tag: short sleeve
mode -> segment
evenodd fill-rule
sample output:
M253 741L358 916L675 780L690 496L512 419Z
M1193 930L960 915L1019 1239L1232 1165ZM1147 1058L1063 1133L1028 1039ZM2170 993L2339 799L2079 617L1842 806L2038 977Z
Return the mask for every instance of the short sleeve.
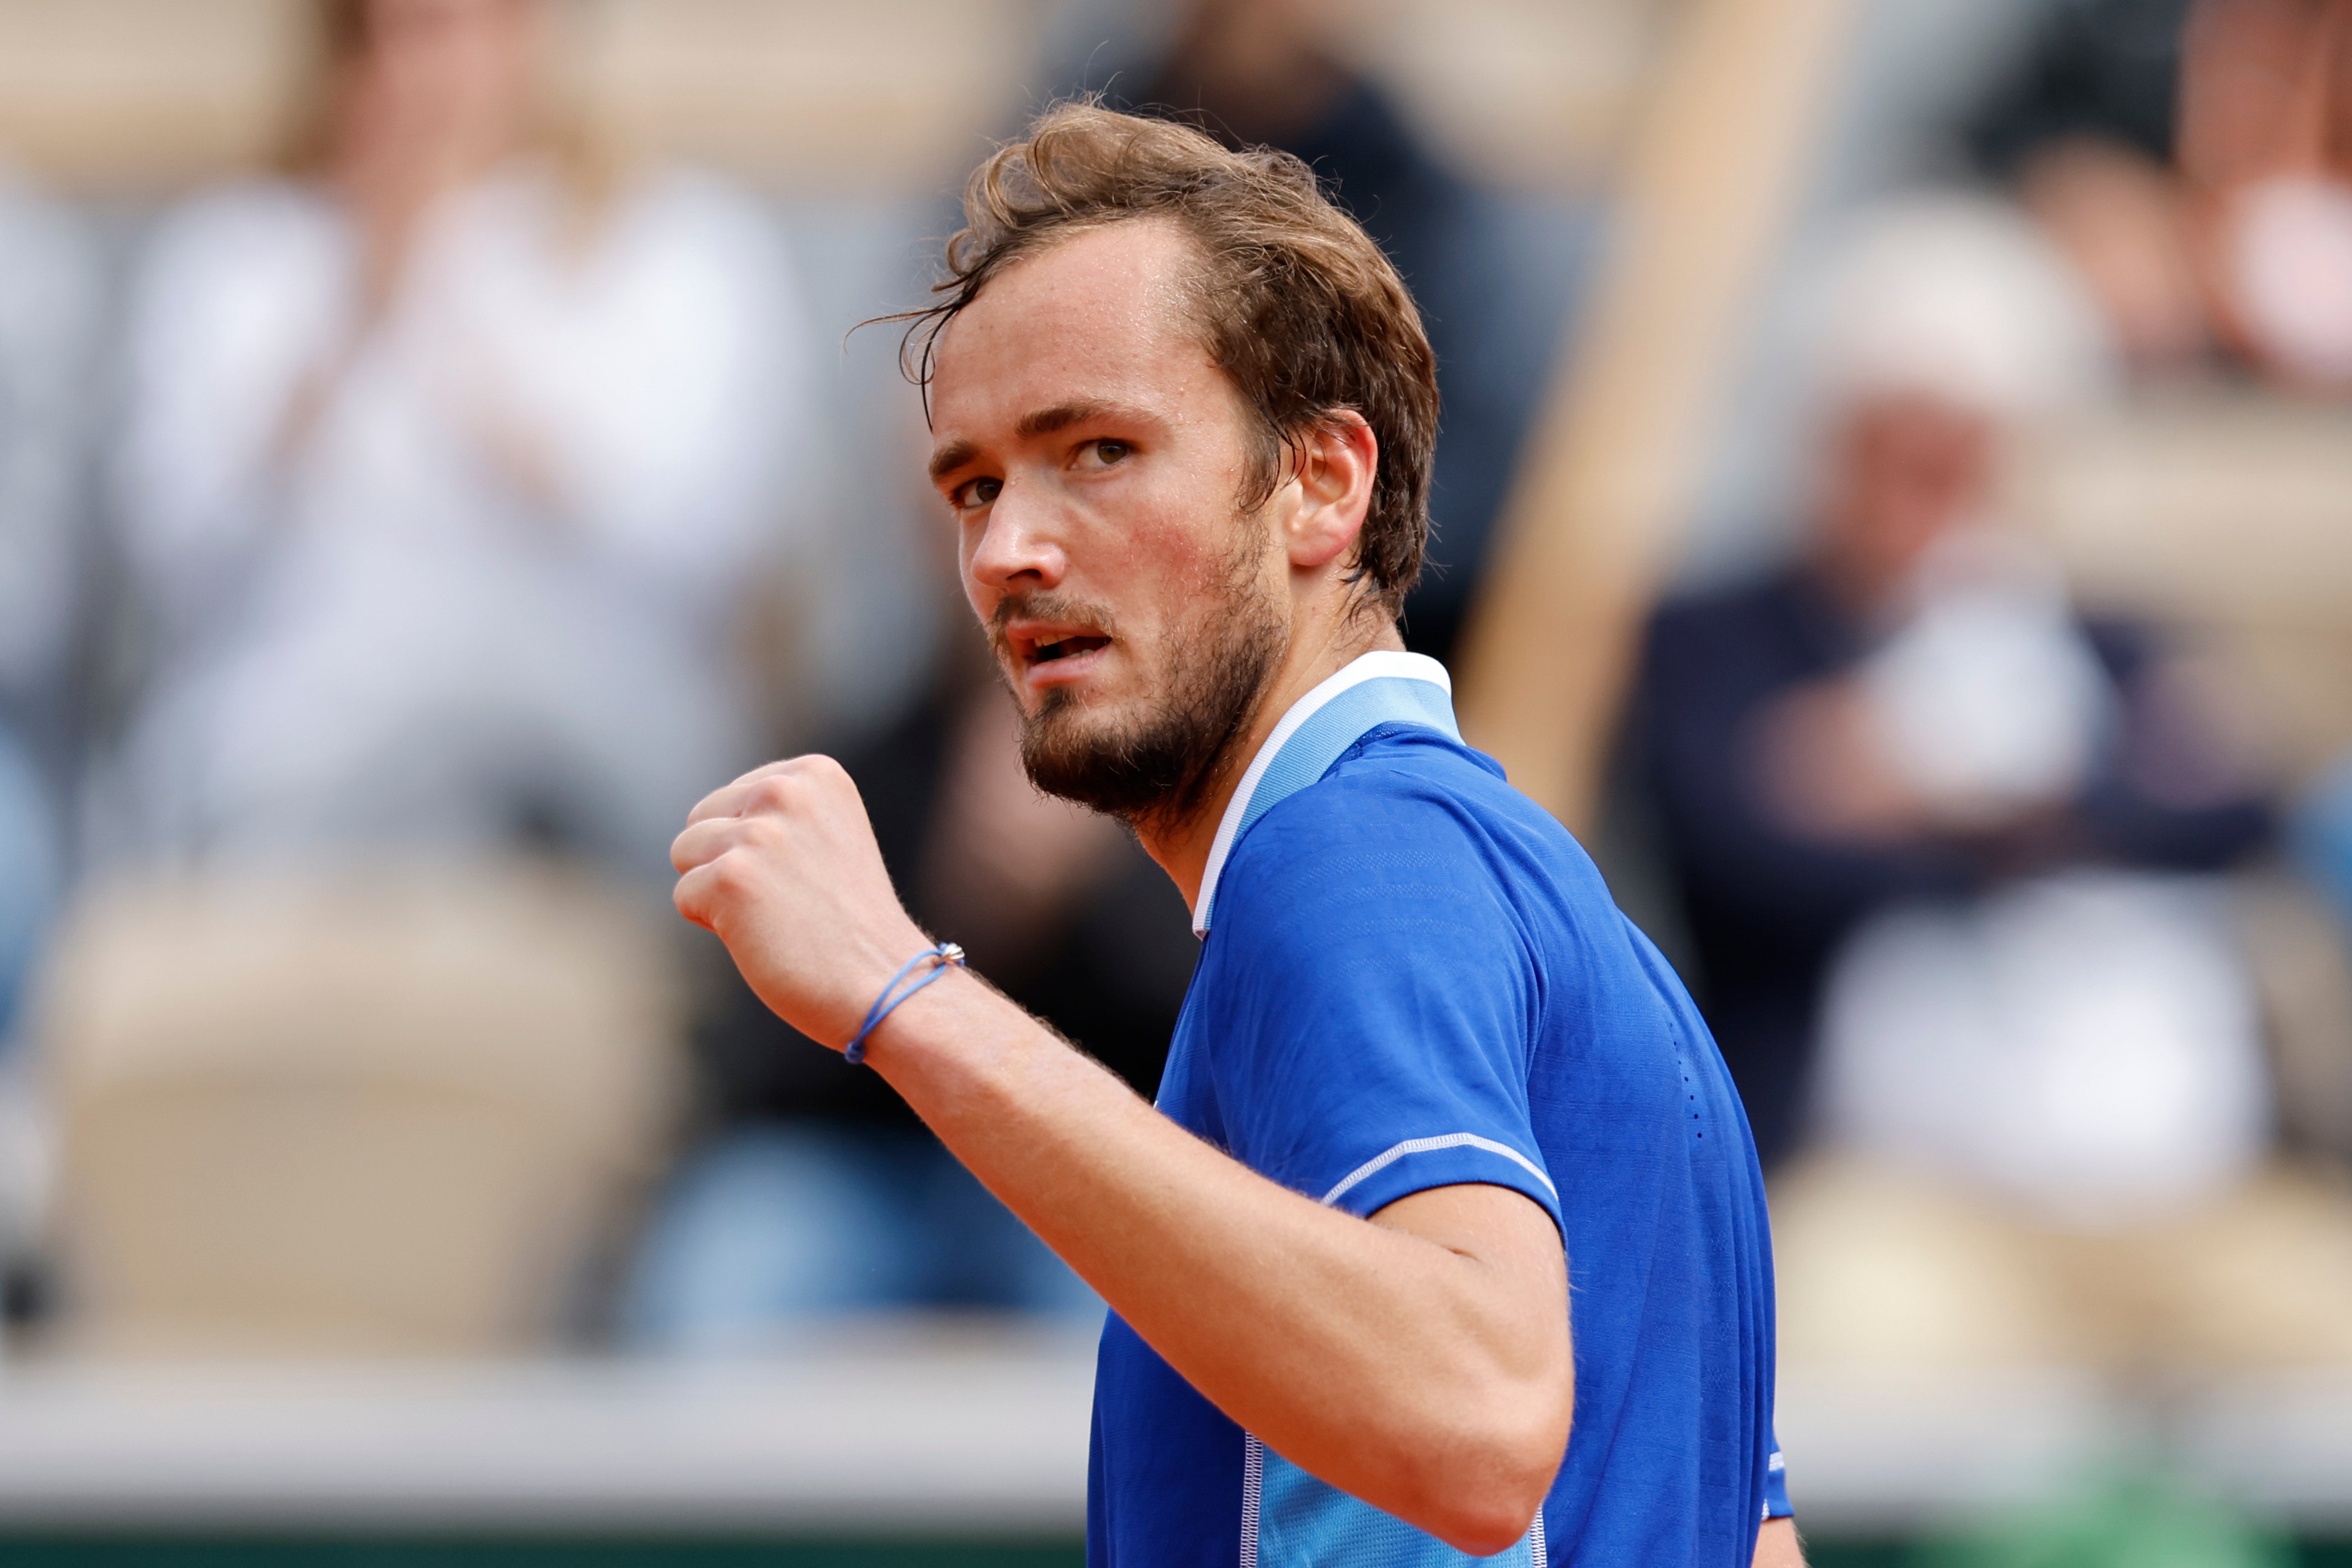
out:
M1764 1519L1792 1517L1793 1510L1789 1496L1783 1454L1775 1433L1771 1436L1766 1468L1764 1492Z
M1559 1197L1532 1131L1528 1092L1529 1057L1542 1007L1542 987L1533 939L1510 904L1503 874L1464 805L1400 772L1331 776L1272 809L1237 846L1225 868L1198 988L1217 1001L1202 1037L1229 1150L1251 1168L1318 1200L1365 1216L1412 1193L1447 1184L1486 1184L1518 1190L1559 1221Z

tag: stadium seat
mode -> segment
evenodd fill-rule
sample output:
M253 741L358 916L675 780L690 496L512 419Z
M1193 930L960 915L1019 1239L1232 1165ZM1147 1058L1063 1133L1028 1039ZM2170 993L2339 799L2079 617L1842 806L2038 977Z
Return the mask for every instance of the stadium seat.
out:
M631 900L578 874L535 868L407 869L114 886L86 900L58 942L41 1019L62 1144L55 1216L65 1285L60 1345L77 1352L227 1355L509 1352L543 1347L559 1332L576 1286L656 1166L680 1100L682 1018L673 946Z

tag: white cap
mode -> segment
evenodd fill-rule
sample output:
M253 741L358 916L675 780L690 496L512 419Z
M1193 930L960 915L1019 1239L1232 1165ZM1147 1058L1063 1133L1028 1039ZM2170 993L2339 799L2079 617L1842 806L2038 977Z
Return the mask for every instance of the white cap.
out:
M2118 384L2118 358L2095 300L2064 258L2031 220L2011 205L1975 194L1942 194L1905 198L1866 211L1834 249L1825 285L1820 387L1833 406L1889 395L1927 395L2006 421L2027 419L2099 399Z

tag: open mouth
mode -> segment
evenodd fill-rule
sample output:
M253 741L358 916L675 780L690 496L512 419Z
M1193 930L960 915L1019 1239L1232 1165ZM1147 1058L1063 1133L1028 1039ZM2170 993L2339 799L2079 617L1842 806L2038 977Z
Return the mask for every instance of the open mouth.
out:
M1087 653L1108 646L1109 640L1107 637L1074 634L1048 641L1039 641L1032 647L1031 658L1033 663L1049 663Z
M1088 680L1111 655L1118 636L1109 613L1099 607L1058 600L1057 596L1035 595L1000 603L990 623L991 640L1003 667L1018 685L1038 690Z

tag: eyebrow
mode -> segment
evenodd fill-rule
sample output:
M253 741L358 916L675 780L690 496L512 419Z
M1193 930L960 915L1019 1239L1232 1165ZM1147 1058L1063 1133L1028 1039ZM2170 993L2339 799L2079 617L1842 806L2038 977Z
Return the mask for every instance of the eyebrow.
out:
M1101 399L1081 399L1024 414L1016 422L1013 429L1016 439L1030 439L1105 416L1142 417L1139 412L1123 405ZM972 441L959 438L940 448L929 460L929 474L935 481L977 459L980 447Z
M1013 427L1016 437L1025 439L1051 433L1107 416L1133 415L1133 411L1115 403L1099 399L1082 399L1032 412L1022 416Z
M978 455L978 446L968 440L955 440L933 453L929 464L929 475L935 482L948 474L971 463Z

